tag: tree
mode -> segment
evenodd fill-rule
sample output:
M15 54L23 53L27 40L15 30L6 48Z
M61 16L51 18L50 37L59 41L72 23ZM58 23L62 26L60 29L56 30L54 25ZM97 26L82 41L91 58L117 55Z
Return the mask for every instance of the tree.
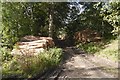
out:
M69 3L57 3L53 2L55 3L52 2L50 3L42 3L42 5L41 9L43 9L47 15L46 25L48 25L49 29L48 27L49 35L49 36L54 38L55 37L57 36L55 35L57 31L55 30L59 30L59 28L63 27L65 23L65 21L67 18L69 11ZM55 33L54 35L53 37L53 33Z
M79 22L79 26L78 30L83 30L81 29L89 28L97 31L104 37L110 36L113 29L113 27L110 23L105 20L104 19L104 15L103 10L102 10L104 5L106 4L102 2L93 2L95 3L91 2L89 3L81 3L79 4L83 5L84 11L79 15L77 19L78 19L77 22Z
M35 4L37 3L30 4L32 3L23 3L17 2L19 3L2 3L2 15L3 19L2 17L3 21L2 19L3 23L2 21L3 25L2 36L2 42L9 45L12 45L22 37L26 35L36 35L40 32L38 31L42 25L44 25L46 17L46 16L41 9L39 12L39 8L38 5L39 7L41 3ZM41 22L38 21L42 20L41 21ZM36 8L37 6L37 10Z
M20 2L16 3L3 3L2 5L3 9L2 7L3 24L2 37L2 42L7 44L12 45L22 37L26 35L39 35L40 32L41 36L49 36L53 37L52 34L57 32L56 30L60 29L58 28L62 26L63 26L67 17L67 12L68 14L69 10L68 4L70 3L23 3ZM55 34L54 36L56 36Z
M105 4L102 9L104 14L103 16L105 17L103 17L104 19L105 20L110 23L110 26L111 24L114 28L112 32L115 36L116 35L118 34L118 30L120 26L120 10L119 12L120 6L120 2L110 2L106 4Z

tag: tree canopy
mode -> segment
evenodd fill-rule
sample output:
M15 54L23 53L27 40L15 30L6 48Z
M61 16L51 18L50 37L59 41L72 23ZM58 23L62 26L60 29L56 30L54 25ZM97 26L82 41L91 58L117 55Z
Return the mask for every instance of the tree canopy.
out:
M14 44L17 41L22 37L26 35L46 36L50 36L54 38L58 36L59 32L63 30L67 33L68 36L72 38L75 32L80 31L86 28L90 28L99 32L100 32L103 37L114 34L116 35L118 33L118 29L120 24L120 10L119 12L120 6L120 2L110 2L106 3L100 2L62 2L58 3L52 2L47 3L43 2L35 3L37 2L32 3L22 2L12 3L8 2L10 3L2 3L2 25L3 29L1 33L2 33L2 42L7 44L10 45Z

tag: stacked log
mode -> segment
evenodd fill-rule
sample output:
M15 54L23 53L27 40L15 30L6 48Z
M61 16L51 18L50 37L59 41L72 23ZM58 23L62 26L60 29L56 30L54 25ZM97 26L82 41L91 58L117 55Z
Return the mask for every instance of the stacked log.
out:
M35 55L39 53L44 51L46 49L50 47L53 47L54 45L53 39L50 37L40 37L36 36L38 37L32 36L26 36L22 38L21 41L16 43L17 47L17 48L12 50L11 54L14 54L12 55L16 54L23 55L21 54L26 55L26 54L29 55ZM26 52L27 51L29 52Z
M87 29L80 31L76 32L74 36L75 41L78 42L84 43L91 42L96 42L101 40L102 38L100 34L96 31L92 30L88 28Z

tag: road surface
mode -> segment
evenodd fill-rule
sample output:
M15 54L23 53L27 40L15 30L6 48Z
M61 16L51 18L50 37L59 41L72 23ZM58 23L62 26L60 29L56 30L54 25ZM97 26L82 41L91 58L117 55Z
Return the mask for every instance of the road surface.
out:
M73 47L68 47L64 49L63 58L63 60L59 68L51 74L49 76L48 80L50 79L59 80L63 79L64 78L118 78L118 63L115 63L109 60L98 56L92 55L90 55L86 53L81 50L79 50Z

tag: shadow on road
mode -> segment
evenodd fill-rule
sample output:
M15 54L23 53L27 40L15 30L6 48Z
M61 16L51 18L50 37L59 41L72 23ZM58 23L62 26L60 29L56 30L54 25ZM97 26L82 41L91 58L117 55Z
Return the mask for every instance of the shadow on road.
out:
M56 46L62 48L63 50L62 60L59 66L48 74L46 79L49 80L49 79L56 80L61 80L62 77L62 79L65 78L75 78L73 77L78 78L97 78L95 77L100 78L106 78L110 77L111 78L115 76L114 75L111 77L111 74L106 74L109 73L114 72L112 73L116 75L117 75L117 71L116 70L118 69L112 68L107 68L104 66L103 65L105 64L100 65L102 64L98 65L100 61L101 62L102 61L98 59L100 58L95 58L94 55L90 55L88 54L84 51L75 47L76 46L70 45L66 45L69 44L65 42L67 41L62 40L58 40L56 41L55 42ZM92 59L97 60L95 59L99 60L98 63L98 64L96 64L94 63L98 61L92 62L91 58ZM105 75L104 73L105 71Z

